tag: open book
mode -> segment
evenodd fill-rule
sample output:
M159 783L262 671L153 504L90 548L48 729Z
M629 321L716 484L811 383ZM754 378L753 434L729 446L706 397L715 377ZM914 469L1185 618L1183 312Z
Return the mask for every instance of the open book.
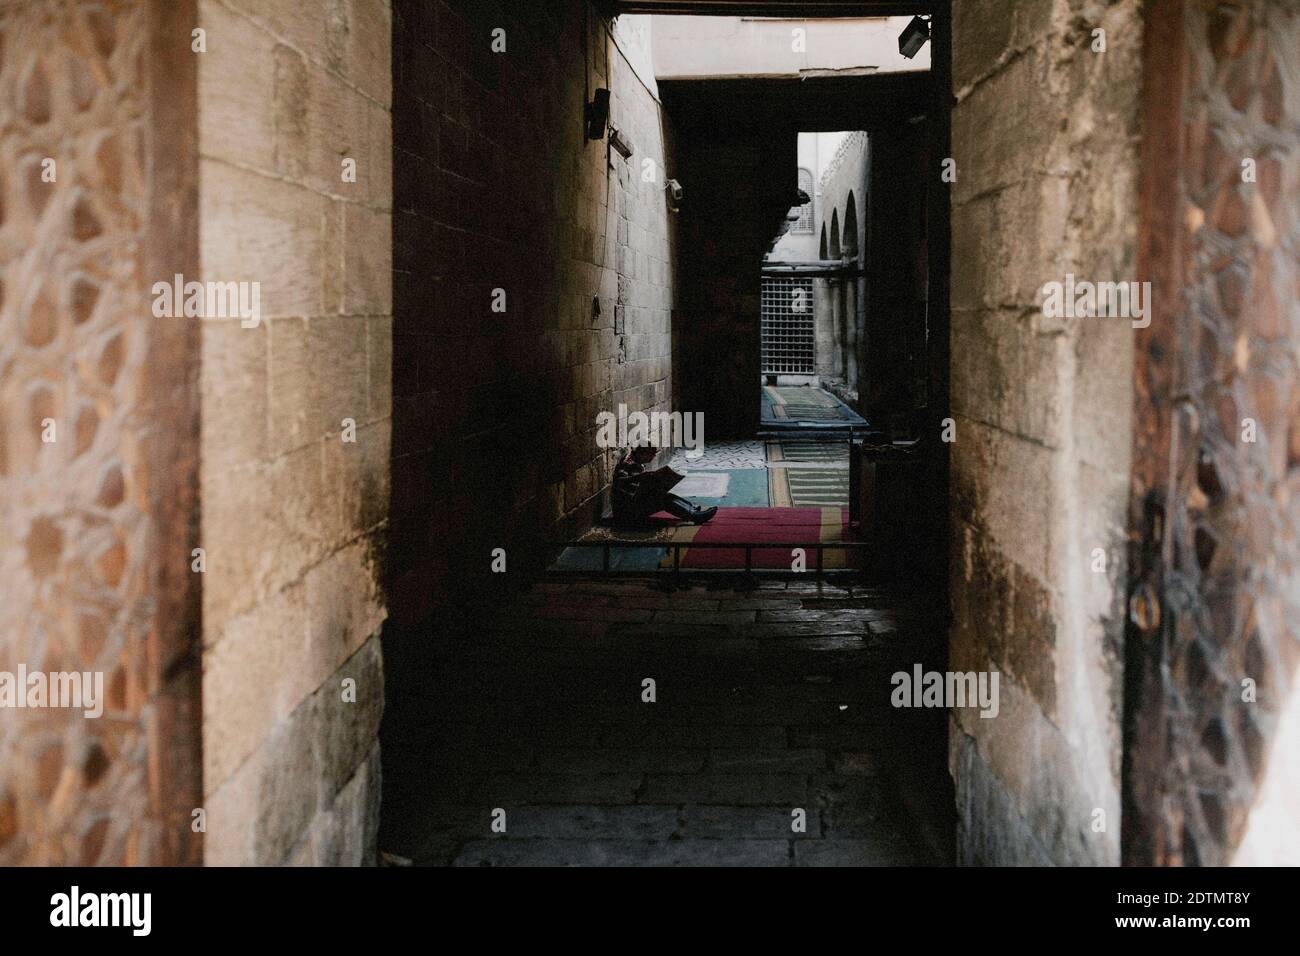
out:
M657 495L666 493L679 483L685 476L667 466L637 475L638 495Z

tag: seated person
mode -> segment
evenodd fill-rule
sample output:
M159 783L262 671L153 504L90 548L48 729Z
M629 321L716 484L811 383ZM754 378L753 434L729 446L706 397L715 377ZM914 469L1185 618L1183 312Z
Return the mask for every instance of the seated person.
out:
M642 445L631 449L616 466L612 481L611 502L615 523L625 525L642 525L654 512L665 511L682 520L702 525L717 513L717 506L700 509L687 499L671 493L670 489L684 477L666 466L650 473L644 467L654 459L657 449L649 445Z

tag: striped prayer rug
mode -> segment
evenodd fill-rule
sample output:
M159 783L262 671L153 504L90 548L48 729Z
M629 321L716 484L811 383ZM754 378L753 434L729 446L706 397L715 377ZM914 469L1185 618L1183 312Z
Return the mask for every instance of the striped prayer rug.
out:
M847 507L849 503L848 447L845 443L798 442L768 442L768 491L772 505L780 507Z

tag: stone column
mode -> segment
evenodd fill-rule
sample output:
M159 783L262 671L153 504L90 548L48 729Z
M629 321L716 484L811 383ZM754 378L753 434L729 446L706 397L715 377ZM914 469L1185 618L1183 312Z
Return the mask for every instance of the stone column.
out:
M842 280L836 277L826 280L830 311L830 321L834 339L833 360L833 376L838 379L844 379L846 366L845 362L846 348L842 284Z
M860 333L858 318L858 310L857 279L846 278L839 281L842 290L843 350L843 358L844 376L847 387L855 393L860 392L858 380L859 369L858 352Z
M836 375L837 335L834 319L832 295L828 279L816 278L813 282L815 372L823 381L831 379Z

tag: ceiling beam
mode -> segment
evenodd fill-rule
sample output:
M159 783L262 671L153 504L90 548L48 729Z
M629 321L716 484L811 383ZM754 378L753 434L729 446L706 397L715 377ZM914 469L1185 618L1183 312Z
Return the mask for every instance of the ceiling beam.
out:
M778 129L808 132L864 129L870 131L893 129L933 108L933 73L921 72L875 74L867 76L794 79L752 79L659 80L658 86L664 106L675 126L682 130L701 128L708 130L747 129L760 132Z

